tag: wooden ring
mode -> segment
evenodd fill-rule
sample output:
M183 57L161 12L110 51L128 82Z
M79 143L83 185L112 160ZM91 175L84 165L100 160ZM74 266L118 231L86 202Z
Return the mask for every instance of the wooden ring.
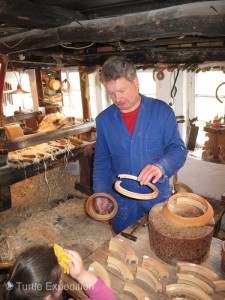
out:
M128 191L120 186L121 181L116 181L115 184L115 189L120 193L125 196L139 200L150 200L156 198L158 195L158 191L157 187L149 182L146 186L147 186L153 190L153 192L148 194L142 194ZM121 174L117 176L120 178L123 178L135 180L137 181L137 177L132 175L125 174Z
M118 210L118 205L115 199L115 198L110 195L106 193L96 193L92 195L86 200L86 210L87 212L93 219L101 221L109 220L113 218L116 214ZM97 198L95 197L105 197L109 199L113 202L114 206L114 208L109 214L103 215L96 213L96 212L93 206L93 199Z
M214 215L214 211L212 207L207 200L193 193L179 193L171 196L168 200L164 202L163 209L163 213L166 218L170 221L176 224L185 226L190 227L198 227L206 225L210 225L211 222ZM176 214L170 209L174 200L177 200L177 203L184 203L196 206L204 212L204 214L200 216L196 217L183 217Z

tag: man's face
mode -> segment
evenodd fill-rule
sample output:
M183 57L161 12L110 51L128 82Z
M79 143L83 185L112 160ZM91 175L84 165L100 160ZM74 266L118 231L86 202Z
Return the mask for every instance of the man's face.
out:
M139 94L139 84L138 79L136 76L132 82L129 81L123 77L120 78L114 81L109 81L105 83L104 84L106 89L114 104L118 107L121 112L129 112L134 110L139 106L141 99L141 98Z

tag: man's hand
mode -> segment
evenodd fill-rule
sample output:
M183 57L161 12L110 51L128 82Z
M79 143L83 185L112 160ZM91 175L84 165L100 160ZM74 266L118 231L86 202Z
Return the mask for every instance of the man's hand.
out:
M152 182L153 184L157 182L163 174L160 168L154 165L150 165L150 164L144 167L140 173L137 178L141 185L146 185L153 178Z
M110 202L107 198L101 198L99 197L95 199L95 206L99 214L103 215L108 214L111 208L112 208L112 204Z

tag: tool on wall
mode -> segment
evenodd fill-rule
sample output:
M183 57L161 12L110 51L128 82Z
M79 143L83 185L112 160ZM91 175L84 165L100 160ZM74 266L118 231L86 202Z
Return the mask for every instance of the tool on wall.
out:
M177 89L176 85L179 73L179 69L177 72L174 72L174 81L171 91L170 95L172 100L173 101L168 104L171 106L174 104L174 99L176 95L177 91Z
M196 118L189 119L189 125L190 123L188 130L189 134L188 137L187 149L193 151L195 148L197 137L199 129L199 127L194 124L197 120L198 122L198 117L194 117Z

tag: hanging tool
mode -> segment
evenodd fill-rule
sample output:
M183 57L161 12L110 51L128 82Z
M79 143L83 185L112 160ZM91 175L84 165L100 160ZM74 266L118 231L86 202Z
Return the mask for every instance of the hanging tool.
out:
M187 145L187 149L193 151L194 151L196 143L198 133L199 129L199 127L194 124L197 120L198 122L198 117L193 117L195 118L189 119L189 121L190 125L188 130L189 132Z
M170 96L171 94L172 102L169 103L169 104L171 107L174 103L174 99L176 95L177 91L176 82L177 84L177 80L179 73L179 69L176 74L176 76L174 71L174 81L171 91Z
M130 240L135 241L137 240L137 237L132 234L137 231L143 226L147 225L148 221L148 215L145 215L140 221L133 229L130 233L123 232L119 233L124 237Z

